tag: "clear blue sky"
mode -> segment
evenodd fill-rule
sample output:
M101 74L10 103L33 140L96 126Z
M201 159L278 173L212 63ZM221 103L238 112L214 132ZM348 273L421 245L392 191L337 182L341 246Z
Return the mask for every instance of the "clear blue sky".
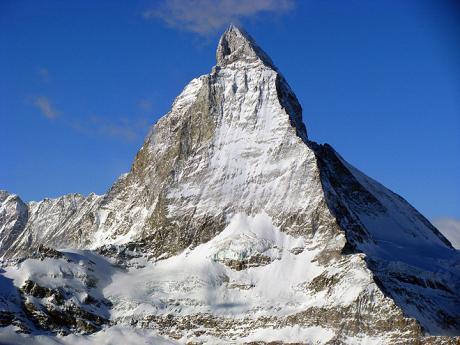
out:
M199 0L191 8L186 1L43 1L3 0L0 4L0 97L1 134L0 188L16 193L28 201L70 193L104 193L118 175L128 170L150 126L168 110L174 98L192 78L209 72L215 61L214 55L219 35L229 21L240 22L268 53L285 76L301 101L310 138L320 143L329 142L351 163L405 198L428 217L451 216L460 218L460 12L454 1L340 1L268 1L254 0L246 4L233 0L230 10L220 1L215 9Z

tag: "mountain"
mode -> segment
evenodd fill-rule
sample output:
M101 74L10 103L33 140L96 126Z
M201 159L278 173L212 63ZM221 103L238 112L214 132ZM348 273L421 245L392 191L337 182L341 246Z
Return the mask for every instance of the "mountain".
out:
M121 343L132 343L139 335L155 337L157 342L202 343L252 343L379 344L416 343L439 344L457 340L448 337L460 334L460 252L424 217L400 197L347 163L331 146L318 144L310 140L302 120L302 109L293 91L267 54L241 29L231 25L220 39L217 50L217 64L210 73L191 81L175 100L170 111L152 127L129 172L119 178L105 195L71 195L26 204L17 196L2 192L0 196L0 253L3 257L0 308L0 340L21 343L25 338L13 332L31 333L37 343L55 334L68 334L61 342L73 342L81 334L89 343L101 334L121 334L115 338Z

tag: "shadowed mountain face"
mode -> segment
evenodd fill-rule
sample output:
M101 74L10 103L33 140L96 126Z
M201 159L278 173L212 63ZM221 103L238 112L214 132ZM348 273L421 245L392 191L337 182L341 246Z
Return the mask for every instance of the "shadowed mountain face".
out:
M120 177L104 196L67 195L60 198L25 204L16 196L3 192L0 196L0 254L4 256L5 276L20 288L22 305L6 299L3 305L10 321L3 324L62 333L94 332L109 322L155 330L172 339L185 338L203 342L286 341L286 330L297 327L300 342L313 342L312 333L319 332L324 342L357 343L376 338L387 344L404 339L431 343L423 334L444 335L460 334L460 256L443 235L403 199L348 164L333 148L310 141L302 118L302 109L294 93L266 53L241 29L231 26L221 38L217 50L217 64L210 73L191 81L173 103L171 110L153 126L128 173ZM75 310L80 310L80 319L57 323L46 299L56 294L72 296ZM92 250L75 252L89 260L82 260L84 269L76 266L69 253L63 254L49 247ZM44 265L71 272L57 281L43 278ZM78 291L86 291L97 307L88 308ZM103 282L88 283L82 276L104 276ZM38 252L15 266L10 263ZM107 260L120 269L107 269ZM95 252L106 257L97 263Z

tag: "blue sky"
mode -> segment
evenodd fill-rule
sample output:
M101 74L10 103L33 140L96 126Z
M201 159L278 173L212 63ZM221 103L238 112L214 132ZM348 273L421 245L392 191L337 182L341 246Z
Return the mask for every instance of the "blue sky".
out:
M402 196L430 218L445 216L460 218L460 11L453 1L295 1L291 0L215 1L47 1L4 0L0 2L0 87L1 145L0 188L19 194L26 201L72 193L104 193L120 174L128 170L151 124L168 111L172 102L189 80L210 71L215 62L215 50L219 35L231 21L240 23L268 53L292 86L303 106L305 121L311 140L330 143L351 163Z

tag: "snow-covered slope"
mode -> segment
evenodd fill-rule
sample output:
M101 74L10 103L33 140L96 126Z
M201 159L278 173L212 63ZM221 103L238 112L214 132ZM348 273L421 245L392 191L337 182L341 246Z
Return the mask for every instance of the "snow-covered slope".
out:
M79 194L70 194L54 199L47 199L37 202L31 202L26 205L20 198L5 191L0 191L0 255L6 257L21 257L28 253L32 248L36 248L41 244L57 247L70 245L77 248L90 246L91 231L96 225L95 211L99 205L101 197L94 194L85 197Z
M403 199L345 162L330 146L326 145L319 149L319 162L322 167L322 179L330 208L344 230L352 247L350 252L361 252L365 254L368 268L372 270L376 282L380 285L383 292L389 296L402 308L406 315L413 317L422 325L424 329L436 334L442 334L446 332L441 325L455 325L452 334L457 334L460 323L459 315L460 309L460 277L459 273L460 263L460 252L452 248L451 244L434 226Z
M400 197L352 167L328 145L319 145L309 140L302 119L302 109L289 85L270 59L244 31L231 26L221 38L217 50L217 64L210 73L191 81L176 99L170 111L154 125L137 155L130 172L121 177L104 196L71 195L26 205L17 197L3 192L0 202L0 252L4 258L3 278L12 292L2 297L4 334L11 339L11 329L62 333L91 333L114 324L121 329L138 328L179 342L236 343L267 341L315 343L393 343L409 341L434 342L423 334L446 335L460 334L460 253L421 215ZM67 322L56 322L55 316L70 309L78 310L77 317ZM85 300L89 294L96 301L89 307ZM100 277L88 285L87 276ZM74 249L57 252L47 247Z

